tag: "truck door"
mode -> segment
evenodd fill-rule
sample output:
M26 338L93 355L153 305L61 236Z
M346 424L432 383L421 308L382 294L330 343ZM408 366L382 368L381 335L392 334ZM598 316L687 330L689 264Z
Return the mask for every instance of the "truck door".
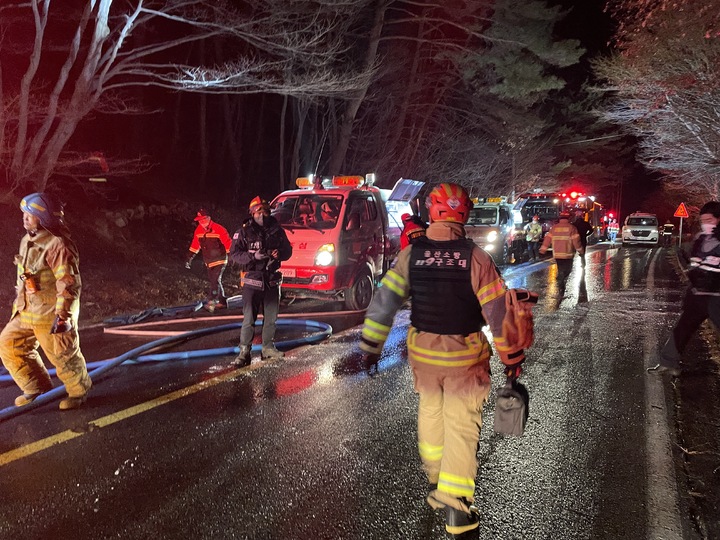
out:
M357 193L351 199L345 215L343 248L347 250L348 260L356 260L357 266L361 265L366 261L372 265L374 274L378 275L383 267L384 237L383 226L377 204L371 193Z

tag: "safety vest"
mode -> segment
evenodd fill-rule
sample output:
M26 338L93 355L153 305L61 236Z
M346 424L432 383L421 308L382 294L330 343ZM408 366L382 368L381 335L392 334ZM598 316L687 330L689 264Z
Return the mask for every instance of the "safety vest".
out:
M448 241L433 241L424 236L412 243L409 269L411 304L411 323L417 330L443 335L467 335L478 331L485 324L480 305L471 285L471 270L473 242L466 239L460 239Z

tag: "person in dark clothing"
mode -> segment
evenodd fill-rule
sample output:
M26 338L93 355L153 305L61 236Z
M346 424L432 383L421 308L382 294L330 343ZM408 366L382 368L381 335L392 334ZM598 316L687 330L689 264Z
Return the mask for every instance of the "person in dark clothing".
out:
M709 318L716 327L720 327L720 227L720 201L710 201L703 206L700 211L701 232L695 238L690 255L690 270L688 274L690 285L684 297L681 315L660 353L659 363L647 370L658 374L667 373L676 377L681 374L680 362L682 354L693 335L704 321Z
M226 299L222 282L222 277L227 264L227 256L231 243L228 232L224 227L213 221L207 210L201 207L194 220L198 225L195 230L190 246L185 266L190 269L193 260L198 253L202 252L203 261L206 267L210 284L207 301L204 306L212 312L215 308L226 308Z
M230 260L239 265L243 271L242 278L243 317L238 356L234 359L233 364L241 367L249 365L251 361L251 349L254 332L254 325L262 305L263 319L261 358L281 358L285 355L275 347L274 340L280 297L280 288L282 276L279 270L282 261L288 260L292 253L292 247L285 232L275 218L271 216L268 202L256 196L249 205L250 216L234 234L230 251Z
M573 223L579 234L582 250L580 253L581 265L584 267L586 263L585 255L587 251L587 245L589 236L592 235L593 229L591 225L585 220L582 211L576 211L576 217Z

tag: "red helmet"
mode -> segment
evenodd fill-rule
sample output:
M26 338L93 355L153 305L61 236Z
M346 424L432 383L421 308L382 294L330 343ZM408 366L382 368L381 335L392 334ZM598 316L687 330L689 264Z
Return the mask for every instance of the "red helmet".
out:
M431 221L445 221L465 224L469 217L469 213L473 204L465 188L457 184L451 183L442 183L434 188L427 197L426 201L426 205L429 211L429 216Z
M408 213L405 213L401 215L401 221L404 223L411 220L413 216L412 215Z
M252 214L259 211L264 211L269 212L269 206L268 202L257 195L249 204L249 213Z
M210 216L208 212L205 208L200 208L197 213L196 217L193 220L198 222L201 221L206 218L210 218Z

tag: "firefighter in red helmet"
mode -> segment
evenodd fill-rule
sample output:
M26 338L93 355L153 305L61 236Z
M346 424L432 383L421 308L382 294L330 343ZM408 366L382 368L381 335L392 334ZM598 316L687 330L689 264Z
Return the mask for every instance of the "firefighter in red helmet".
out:
M425 236L425 231L427 227L418 216L406 213L401 216L401 220L403 224L403 229L400 238L400 247L402 249L415 242L420 237Z
M222 282L222 277L228 261L228 253L231 245L231 241L228 231L221 225L213 221L207 209L201 208L194 219L198 224L194 232L186 261L186 268L191 268L192 261L198 253L202 253L203 261L207 269L209 284L208 297L204 306L211 311L217 308L226 308L226 299Z
M490 359L492 348L481 328L488 323L508 377L518 378L525 351L506 339L503 333L506 286L490 256L466 237L464 225L474 204L465 189L457 184L443 183L433 189L426 200L430 221L426 235L401 252L394 267L388 270L366 314L360 344L368 367L376 364L392 326L395 313L411 295L410 325L407 336L408 359L414 374L415 391L419 394L418 427L418 450L430 486L427 501L434 509L445 509L446 531L453 537L475 534L479 523L478 513L473 504L478 463L476 456L482 418L481 410L490 392Z

